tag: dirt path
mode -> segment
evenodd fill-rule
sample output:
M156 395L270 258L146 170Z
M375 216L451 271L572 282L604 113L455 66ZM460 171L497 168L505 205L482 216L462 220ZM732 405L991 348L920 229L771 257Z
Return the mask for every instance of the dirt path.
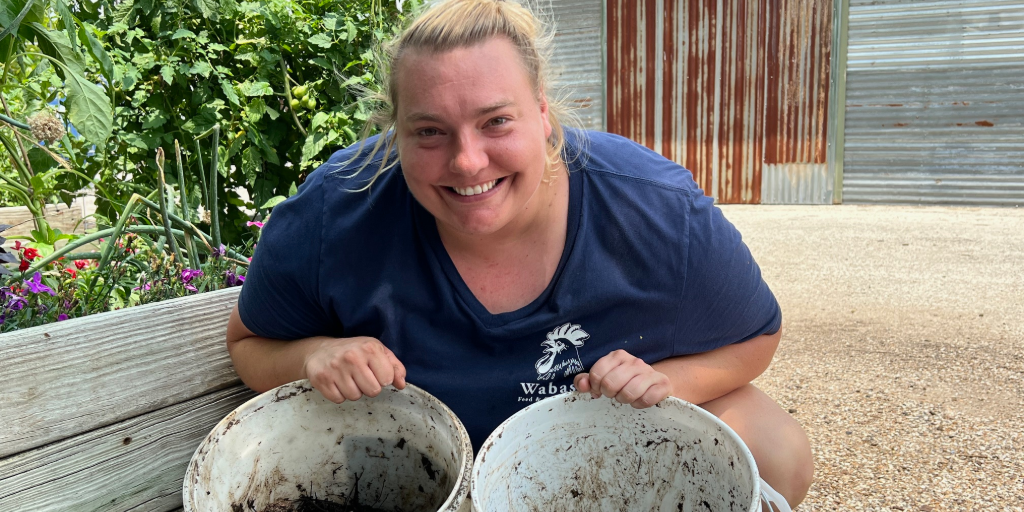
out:
M722 208L743 234L783 307L785 337L772 367L757 382L809 430L815 455L817 478L800 511L880 510L929 511L1024 511L1024 209L863 206L728 206Z

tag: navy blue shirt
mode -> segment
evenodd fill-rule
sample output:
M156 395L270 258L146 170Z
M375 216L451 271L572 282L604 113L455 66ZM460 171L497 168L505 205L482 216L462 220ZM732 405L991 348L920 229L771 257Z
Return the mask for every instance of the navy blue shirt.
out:
M476 449L505 418L532 402L571 389L573 377L615 349L623 349L649 363L678 355L703 352L779 330L781 311L739 233L697 186L688 170L633 142L607 133L570 131L567 135L570 194L566 244L555 275L540 297L519 310L491 315L464 283L440 240L433 217L410 194L399 166L383 174L366 192L354 192L377 167L371 164L359 177L351 178L355 147L336 152L327 163L309 176L297 194L276 207L264 229L238 302L243 324L259 336L289 340L317 335L378 337L407 366L407 379L445 402L465 424Z

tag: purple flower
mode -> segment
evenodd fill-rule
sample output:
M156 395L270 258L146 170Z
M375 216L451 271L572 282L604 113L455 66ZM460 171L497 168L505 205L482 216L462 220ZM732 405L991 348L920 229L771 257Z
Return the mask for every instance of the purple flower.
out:
M24 298L19 296L15 296L7 306L7 307L13 311L20 311L26 306L27 302Z
M181 272L181 277L182 283L187 285L189 283L195 278L204 276L203 270L184 268Z
M194 286L189 284L185 284L184 287L185 289L190 291L192 292L196 292L197 290L198 289Z
M23 281L32 293L47 293L52 296L56 296L53 290L49 287L41 283L41 276L40 272L35 272L32 279Z
M225 286L230 287L237 286L241 286L245 280L245 276L237 275L234 271L229 270L225 272Z
M5 322L6 318L6 315L4 314L0 314L0 325L1 325Z
M225 255L226 253L226 247L223 243L217 248L213 249L213 251L212 256L216 258L216 257L220 257Z
M131 290L138 290L149 291L151 288L151 283L147 282L140 287L135 287Z
M246 224L248 227L255 226L261 229L264 227L264 223L259 221L248 221Z
M61 321L67 320L69 318L67 314L61 313L60 315L59 313L57 320L58 322Z
M48 306L44 304L39 304L38 307L38 311L40 314L45 313L49 310Z

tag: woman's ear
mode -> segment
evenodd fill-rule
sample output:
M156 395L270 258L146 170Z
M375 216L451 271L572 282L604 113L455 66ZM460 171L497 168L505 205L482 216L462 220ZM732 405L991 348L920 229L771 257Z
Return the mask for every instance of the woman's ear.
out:
M540 108L541 119L543 126L546 139L550 138L552 131L550 120L549 106L544 92L541 92L538 100Z

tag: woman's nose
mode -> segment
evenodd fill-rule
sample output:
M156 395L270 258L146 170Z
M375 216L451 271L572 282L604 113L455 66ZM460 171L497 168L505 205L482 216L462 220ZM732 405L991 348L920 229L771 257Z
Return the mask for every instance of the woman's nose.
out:
M457 173L471 176L476 174L484 169L488 166L488 157L486 151L484 142L477 136L473 134L460 136L454 149L454 154L451 163L451 171Z

